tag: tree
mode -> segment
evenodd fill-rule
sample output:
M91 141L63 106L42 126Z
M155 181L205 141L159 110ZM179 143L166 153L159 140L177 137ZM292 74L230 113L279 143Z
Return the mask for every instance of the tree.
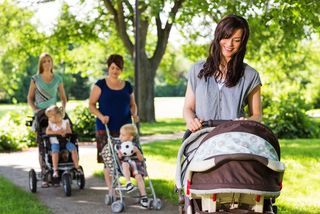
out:
M134 5L128 1L123 1L119 0L115 1L107 0L102 0L109 13L112 14L116 29L125 47L133 59L134 57L134 32L135 26L140 33L138 40L140 51L139 49L140 61L140 65L138 69L139 75L139 81L140 85L134 87L139 87L140 94L138 100L139 113L141 120L150 122L155 121L154 106L154 81L157 69L165 52L172 26L175 21L178 11L182 6L183 0L178 0L170 1L170 5L167 1L139 1L140 26L136 26L134 15ZM153 20L156 27L157 41L152 50L147 50L148 44L147 39L150 32L149 28L152 23ZM169 7L169 12L166 12L167 7Z

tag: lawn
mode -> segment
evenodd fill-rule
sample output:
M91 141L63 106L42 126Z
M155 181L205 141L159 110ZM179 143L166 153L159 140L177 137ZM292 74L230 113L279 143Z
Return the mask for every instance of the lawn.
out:
M45 205L41 204L34 194L27 192L24 191L20 188L14 185L8 180L1 176L0 177L0 213L21 214L29 213L36 214L48 214L53 213L49 211L49 210Z

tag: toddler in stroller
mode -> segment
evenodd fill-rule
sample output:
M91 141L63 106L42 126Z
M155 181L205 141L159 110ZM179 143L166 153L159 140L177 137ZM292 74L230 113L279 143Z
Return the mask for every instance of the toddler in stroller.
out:
M51 106L45 110L45 112L40 119L40 124L48 124L45 133L47 135L43 134L43 128L39 126L37 135L38 139L40 156L42 160L42 168L41 173L42 187L48 187L50 183L55 186L59 186L59 182L62 181L66 196L71 196L71 187L72 179L76 179L80 189L84 189L85 181L82 167L78 163L78 143L76 135L72 134L71 125L68 119L63 119L64 115L63 109L59 108L56 106ZM37 177L34 169L31 169L29 173L29 187L32 192L36 192L36 187ZM72 154L70 158L69 152ZM61 158L58 158L60 154Z
M280 194L282 186L282 179L285 167L280 160L280 148L277 139L269 129L260 123L254 121L244 120L225 122L215 127L207 127L191 134L183 143L179 151L177 160L176 181L177 188L180 193L181 202L184 201L184 207L180 207L180 213L238 213L277 213L277 207L272 205ZM182 193L182 188L184 188L184 196Z
M112 138L106 125L106 129L108 138L107 143L102 150L102 157L105 163L109 168L111 172L112 178L113 192L106 195L105 202L107 205L111 205L112 212L122 212L124 209L123 196L122 192L130 193L137 189L131 182L131 177L136 178L139 194L135 198L139 199L140 205L143 207L151 209L161 209L161 203L160 199L156 198L155 192L151 181L148 177L146 169L145 161L139 141L137 131L135 125L131 124L125 124L120 129L120 133L119 138ZM148 198L144 181L147 176L149 183L148 189L151 189L152 198ZM122 174L126 180L125 188L121 186L119 179ZM119 201L114 199L119 198Z

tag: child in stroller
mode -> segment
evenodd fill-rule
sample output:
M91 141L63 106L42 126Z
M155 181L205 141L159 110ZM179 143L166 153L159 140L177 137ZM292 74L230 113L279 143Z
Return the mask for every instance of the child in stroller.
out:
M52 130L57 128L51 122L57 122L56 119L63 115L63 111L56 106L52 106L45 111L38 112L33 119L33 124L37 124L34 126L37 136L37 141L39 149L39 157L41 165L41 172L37 175L35 170L31 169L29 172L29 187L31 192L37 192L37 181L39 180L42 182L41 187L49 187L50 183L52 185L58 186L59 182L62 181L63 186L66 196L71 196L71 188L72 180L76 179L79 189L83 189L85 185L85 179L82 167L78 163L78 140L76 135L71 133L72 131L72 125L67 115L61 124L64 128L64 131L53 132ZM62 114L56 117L50 114L56 110ZM47 115L52 118L50 124L48 129L48 119ZM70 155L68 150L72 150L72 155ZM29 122L27 125L31 125ZM60 153L56 152L60 150Z
M123 193L133 192L130 195L137 199L141 206L150 209L161 209L161 200L157 198L151 180L148 176L146 168L145 160L139 141L139 137L135 125L131 124L128 124L121 127L119 138L111 137L108 127L106 125L107 140L107 144L102 148L101 155L105 165L109 167L112 179L112 187L113 191L106 195L105 202L107 205L111 205L112 212L121 212L124 210ZM134 144L129 153L135 153L131 157L124 156L125 151L121 149L121 145L128 145L129 142ZM139 194L135 194L135 186L131 183L130 176L134 176L136 178L139 191ZM126 180L126 186L122 187L119 178L123 175ZM149 185L145 186L144 180L147 179ZM149 191L151 190L152 198L148 198Z
M63 119L64 117L64 113L63 109L56 106L50 106L50 107L46 109L45 113L48 118L48 126L46 130L46 135L60 135L65 138L67 134L72 134L70 124L68 119ZM53 177L55 178L59 177L58 165L59 159L60 146L57 137L49 137L49 140L51 144L51 151L53 170ZM71 152L72 159L75 169L81 174L83 173L80 167L79 168L78 154L76 146L71 142L68 141L65 146L68 151Z
M269 129L262 124L254 121L244 120L237 121L229 121L213 127L206 127L192 134L185 140L180 148L177 159L176 186L182 197L180 197L181 201L185 203L184 207L180 207L180 213L230 213L277 213L277 207L273 205L276 199L280 194L282 186L282 179L284 171L284 165L280 160L280 147L277 139ZM184 188L184 196L182 193L182 188ZM211 120L210 124L215 124Z
M136 127L132 124L124 124L120 129L120 136L119 136L121 143L118 149L118 156L120 160L124 177L125 177L127 182L126 185L126 191L129 193L137 188L131 183L130 176L134 176L137 181L137 183L141 198L140 201L141 206L146 207L148 206L148 199L146 195L145 186L143 178L144 172L145 171L142 162L144 158L141 152L137 146L132 143L137 134ZM132 150L126 154L125 150L129 150L128 149ZM134 145L132 147L129 145Z

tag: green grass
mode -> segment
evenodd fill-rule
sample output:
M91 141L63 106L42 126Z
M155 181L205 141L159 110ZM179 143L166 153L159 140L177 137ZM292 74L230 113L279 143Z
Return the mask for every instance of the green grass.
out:
M184 120L180 118L177 118L173 119L159 119L157 122L153 123L140 123L140 130L142 134L142 135L161 134L167 134L179 132L184 131L186 130L186 126Z
M53 213L47 208L42 204L40 202L36 197L36 196L31 193L23 191L22 189L14 185L8 180L0 176L0 213L21 214L29 213L38 214L36 213L43 214L48 214Z

